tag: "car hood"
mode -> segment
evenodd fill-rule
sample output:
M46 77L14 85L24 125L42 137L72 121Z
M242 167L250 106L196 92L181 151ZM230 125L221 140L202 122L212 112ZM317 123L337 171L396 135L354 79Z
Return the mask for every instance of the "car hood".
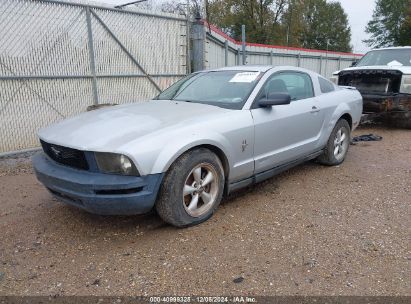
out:
M380 66L362 66L346 68L346 69L334 72L333 74L335 75L343 71L350 71L369 70L396 70L401 72L404 74L411 74L411 66L391 66L384 65Z
M186 128L191 124L197 124L201 121L207 121L207 117L215 117L219 115L223 115L231 110L209 105L185 102L166 100L153 100L153 101L110 107L94 111L83 113L75 117L67 119L49 126L40 130L38 134L41 139L47 142L76 149L88 151L115 151L119 147L137 139L158 132L163 132L167 129L172 130L179 128Z

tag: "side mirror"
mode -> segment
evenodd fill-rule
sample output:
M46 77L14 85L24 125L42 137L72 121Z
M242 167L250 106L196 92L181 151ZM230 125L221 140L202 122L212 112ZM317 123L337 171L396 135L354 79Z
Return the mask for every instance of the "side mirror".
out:
M273 94L269 94L267 98L260 99L258 103L259 107L269 107L279 105L285 105L290 104L291 100L291 98L289 94L285 93L271 93Z
M353 67L357 65L358 61L359 60L354 60L356 61L353 61L350 67Z

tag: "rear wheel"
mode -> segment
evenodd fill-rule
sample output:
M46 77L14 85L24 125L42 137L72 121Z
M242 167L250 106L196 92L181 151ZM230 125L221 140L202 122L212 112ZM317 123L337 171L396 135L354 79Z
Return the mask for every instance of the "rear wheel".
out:
M350 143L351 137L351 132L349 124L345 119L340 119L335 126L329 138L326 146L322 155L318 159L319 162L326 165L337 165L341 164L344 160L348 151Z
M210 218L222 199L224 184L224 176L221 162L217 156L209 150L204 148L200 148L186 153L176 160L170 168L166 175L160 190L159 197L156 205L156 209L161 218L165 221L177 227L184 227L198 224Z

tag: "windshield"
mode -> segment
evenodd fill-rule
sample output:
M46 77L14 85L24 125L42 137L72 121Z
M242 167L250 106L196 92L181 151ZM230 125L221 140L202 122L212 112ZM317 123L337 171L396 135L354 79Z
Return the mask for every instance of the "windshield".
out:
M257 83L262 76L262 72L252 71L214 71L210 72L201 72L196 74L192 74L180 80L157 96L156 99L161 99L182 101L207 104L233 109L241 109Z
M373 66L377 65L400 66L411 66L411 49L389 49L385 50L378 50L369 52L358 62L356 66Z

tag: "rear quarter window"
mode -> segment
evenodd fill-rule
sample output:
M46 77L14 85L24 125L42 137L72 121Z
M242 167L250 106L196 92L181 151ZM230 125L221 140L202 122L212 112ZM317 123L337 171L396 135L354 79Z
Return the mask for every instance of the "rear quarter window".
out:
M318 77L319 81L320 89L322 93L328 93L330 92L335 91L335 87L333 83L321 77Z

